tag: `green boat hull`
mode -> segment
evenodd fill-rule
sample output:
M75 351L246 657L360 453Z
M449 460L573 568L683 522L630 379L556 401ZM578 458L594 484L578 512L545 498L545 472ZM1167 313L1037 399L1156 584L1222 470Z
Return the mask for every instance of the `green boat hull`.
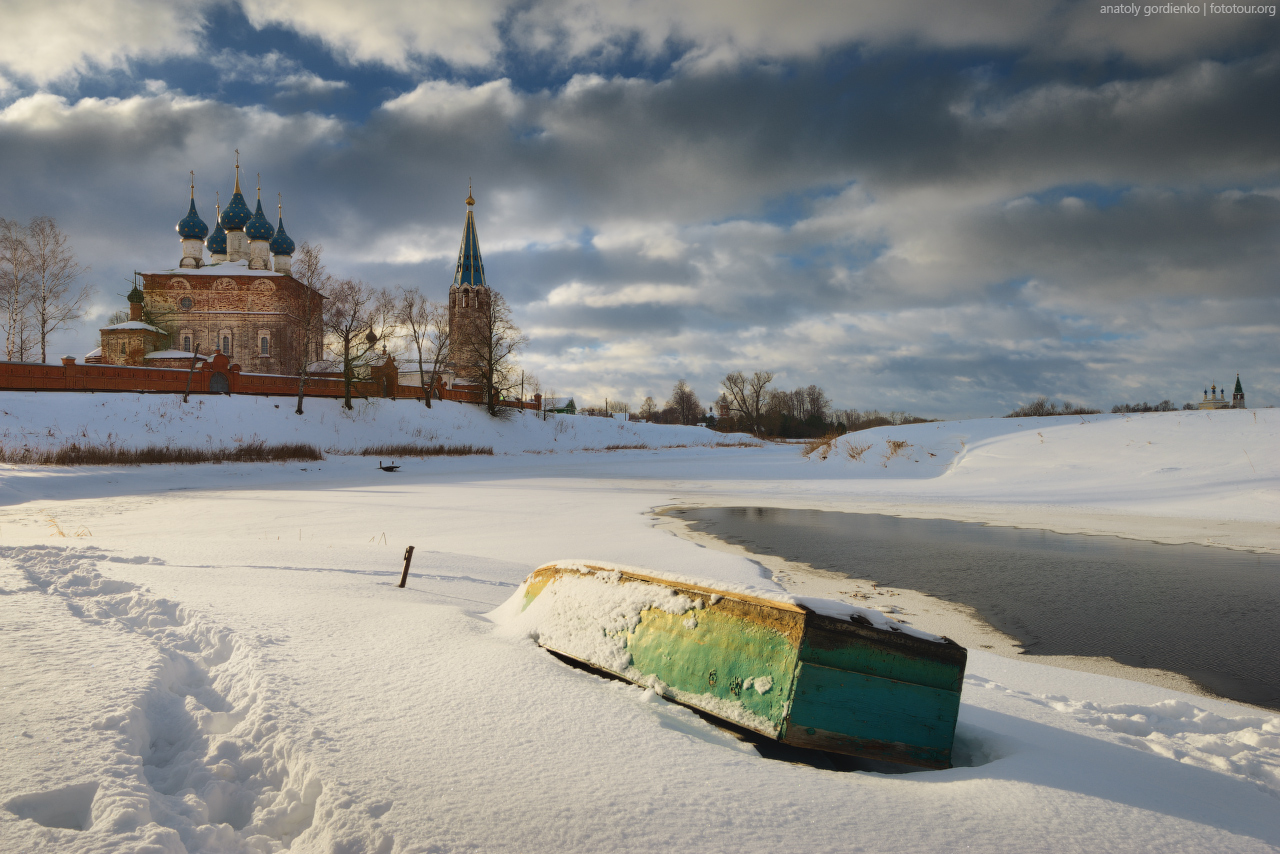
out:
M638 572L585 565L549 566L536 570L524 584L522 610L543 608L550 629L537 633L541 646L652 689L672 699L786 744L929 768L949 768L967 655L964 648L947 639L933 640L874 626L868 621L827 616L797 604L668 580ZM554 630L573 621L573 630Z

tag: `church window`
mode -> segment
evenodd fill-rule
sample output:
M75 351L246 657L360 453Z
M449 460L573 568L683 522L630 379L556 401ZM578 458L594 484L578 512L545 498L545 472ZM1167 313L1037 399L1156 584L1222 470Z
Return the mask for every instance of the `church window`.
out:
M265 336L260 338L260 355L267 358L270 354L269 349L269 338Z
M222 335L222 346L221 348L224 355L230 356L230 337L227 335Z
M193 306L193 302L190 297L185 297L185 296L180 299L179 304L182 310L186 311L190 311Z
M184 352L191 352L191 338L189 335L183 337L183 348Z
M126 355L126 344L123 340L120 345L120 355Z

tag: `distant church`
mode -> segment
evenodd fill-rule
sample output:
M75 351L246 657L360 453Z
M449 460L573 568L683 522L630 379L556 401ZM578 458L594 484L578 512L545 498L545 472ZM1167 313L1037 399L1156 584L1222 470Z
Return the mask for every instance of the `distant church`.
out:
M1211 387L1204 390L1204 397L1198 408L1202 410L1231 409L1246 409L1245 400L1245 395L1238 373L1231 401L1225 400L1225 386L1220 391L1215 383Z
M302 363L323 362L322 294L293 277L291 262L296 246L285 230L281 203L275 228L263 213L260 184L256 207L251 213L240 188L240 167L237 156L233 193L225 210L217 205L213 233L197 212L193 176L188 214L175 225L183 250L176 268L140 274L142 286L135 284L128 296L129 320L100 329L100 348L84 358L90 364L184 368L220 353L247 373L295 375ZM482 375L475 358L476 342L484 340L493 293L486 280L474 217L475 200L469 188L463 234L448 301L450 344L443 381L447 387L472 385ZM395 370L394 360L387 359L388 370Z
M188 367L195 352L203 359L220 352L248 373L295 374L302 363L323 359L321 312L324 296L291 276L295 242L286 234L281 203L275 228L264 215L259 184L256 210L250 211L240 188L240 168L237 156L234 190L225 210L218 206L213 233L197 213L193 177L189 211L175 226L183 248L177 268L141 274L142 288L135 284L128 296L130 320L100 329L100 349L86 356L86 363L163 367Z

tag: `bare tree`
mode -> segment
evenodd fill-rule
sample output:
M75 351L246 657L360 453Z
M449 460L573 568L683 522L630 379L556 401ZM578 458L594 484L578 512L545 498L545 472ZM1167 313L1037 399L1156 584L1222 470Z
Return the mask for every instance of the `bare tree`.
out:
M4 323L5 345L5 358L9 361L25 361L31 347L29 312L32 298L31 283L31 255L27 237L27 230L20 222L0 218L0 311L0 322Z
M656 419L658 412L658 408L654 400L651 396L647 396L642 403L638 414L645 422L651 422Z
M341 363L344 382L344 408L353 409L351 401L351 386L354 381L366 375L378 342L393 332L394 298L384 289L379 289L358 280L345 279L333 282L324 309L324 329L329 338L329 349Z
M542 387L540 379L534 374L526 372L524 375L524 387L522 393L522 401L529 399L542 394Z
M490 415L498 415L498 402L518 384L514 371L514 356L527 341L512 319L509 307L502 295L494 292L480 309L469 313L461 319L467 328L454 331L455 361L476 380L480 383Z
M700 402L697 396L689 387L685 379L680 379L675 385L670 399L668 403L668 408L673 410L678 423L686 425L693 425L697 423L702 411Z
M738 370L727 375L721 383L728 401L729 409L740 414L754 434L758 434L767 394L767 386L772 382L773 373L765 371L755 371L751 378L747 378Z
M448 305L427 299L417 290L402 289L395 313L395 320L402 329L411 346L416 353L420 379L427 408L431 408L431 397L436 387L438 375L447 360L450 340ZM430 365L430 381L427 380L427 365Z
M803 418L808 419L812 418L821 423L826 423L830 414L831 402L823 389L814 384L812 384L803 390L805 410Z
M325 295L333 281L322 260L323 245L304 242L297 249L291 267L291 276L306 287L289 300L289 312L292 320L294 344L292 356L299 378L296 414L303 415L303 400L311 363L320 360L320 350L323 346Z
M31 308L34 324L39 340L41 362L47 361L47 346L49 335L82 316L82 308L92 294L91 286L87 283L75 289L75 280L86 270L77 263L64 235L51 216L34 217L27 229L31 269Z

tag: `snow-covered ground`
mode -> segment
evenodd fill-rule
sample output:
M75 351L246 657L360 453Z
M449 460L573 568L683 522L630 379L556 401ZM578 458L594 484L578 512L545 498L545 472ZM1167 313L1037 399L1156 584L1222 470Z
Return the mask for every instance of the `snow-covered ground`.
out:
M609 561L733 584L773 585L757 562L676 536L649 511L670 505L737 504L871 510L1280 550L1277 416L1273 410L959 422L874 430L841 439L823 460L794 446L713 447L717 434L584 418L491 420L468 405L378 401L345 416L332 401L309 401L301 419L287 399L205 398L181 408L171 396L0 394L0 444L54 445L73 438L125 445L303 441L342 451L392 441L494 445L495 457L407 459L390 475L366 458L331 454L324 462L83 469L0 467L0 851L657 851L1272 851L1280 849L1280 717L1254 709L1148 685L971 650L956 746L962 767L897 775L839 773L767 760L682 708L640 690L565 667L493 614L534 567L559 558ZM396 589L405 545L417 547L407 590ZM640 443L654 450L586 451Z

